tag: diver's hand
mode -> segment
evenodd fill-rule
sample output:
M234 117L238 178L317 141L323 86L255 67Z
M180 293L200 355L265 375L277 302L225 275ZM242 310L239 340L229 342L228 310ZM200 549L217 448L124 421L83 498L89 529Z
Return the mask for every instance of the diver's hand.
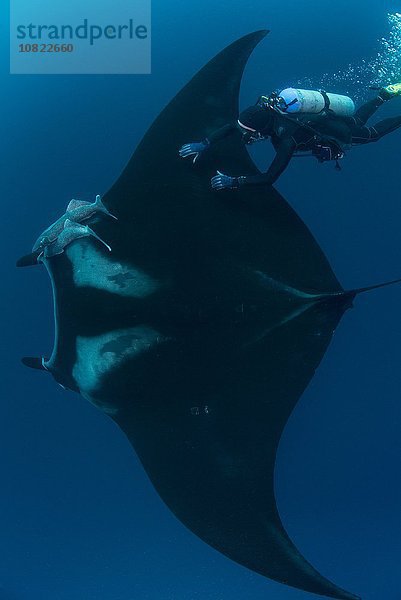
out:
M217 170L217 175L212 178L211 181L212 188L216 190L229 189L237 189L239 186L239 179L236 177L231 177L224 174Z
M179 156L182 158L193 157L192 163L195 164L198 159L203 152L209 147L210 143L208 140L205 140L200 142L194 142L186 144L181 147L179 151Z

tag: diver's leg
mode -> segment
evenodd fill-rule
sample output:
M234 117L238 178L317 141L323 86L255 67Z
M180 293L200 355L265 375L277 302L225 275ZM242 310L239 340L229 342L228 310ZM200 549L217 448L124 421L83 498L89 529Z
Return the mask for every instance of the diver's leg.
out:
M379 122L372 127L377 133L379 139L388 134L400 128L401 126L401 116L397 116L383 120Z
M351 117L357 127L363 127L367 122L380 107L384 104L385 100L380 96L379 96L364 104L358 109L353 117Z
M401 115L396 117L390 118L381 121L370 127L366 126L362 127L354 127L352 130L352 144L362 144L377 141L386 135L400 128L401 126Z
M401 83L397 83L381 88L377 97L362 105L351 119L354 120L355 126L362 128L373 115L385 102L401 95Z

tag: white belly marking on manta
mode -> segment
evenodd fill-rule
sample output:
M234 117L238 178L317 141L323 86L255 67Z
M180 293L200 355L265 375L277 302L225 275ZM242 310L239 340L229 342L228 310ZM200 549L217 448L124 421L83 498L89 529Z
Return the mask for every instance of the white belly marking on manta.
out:
M160 288L160 283L142 271L130 265L115 261L115 258L110 257L86 240L80 240L80 243L73 244L66 249L66 253L73 266L73 273L74 283L79 287L91 287L107 291L121 296L143 298L152 294Z
M78 336L76 340L76 361L72 374L82 396L108 414L113 414L118 410L99 397L105 378L111 375L115 370L124 365L127 361L147 352L159 344L167 342L169 338L162 335L157 331L147 326L141 326L113 331L94 337Z

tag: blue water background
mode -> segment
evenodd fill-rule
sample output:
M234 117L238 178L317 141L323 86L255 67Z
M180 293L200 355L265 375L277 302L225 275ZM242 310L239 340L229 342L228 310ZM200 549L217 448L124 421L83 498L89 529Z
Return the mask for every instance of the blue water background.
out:
M155 116L199 67L235 38L259 28L271 28L272 34L258 47L247 68L242 91L242 106L252 103L258 95L306 77L318 78L324 72L337 70L374 53L377 39L388 33L387 11L401 10L401 3L379 1L318 0L190 2L153 0L153 74L149 76L8 76L8 13L2 3L0 108L1 180L1 326L0 600L305 600L314 596L273 583L229 561L193 536L171 514L156 495L129 444L112 422L80 397L63 391L48 377L22 368L19 356L49 354L53 339L52 308L49 279L43 269L15 270L15 259L28 251L39 233L62 212L71 197L89 199L108 190ZM368 600L395 600L401 597L399 566L401 551L401 319L401 288L394 287L359 298L338 329L324 361L289 422L280 447L277 466L277 494L280 511L289 533L304 555L328 578ZM352 288L401 276L400 130L378 144L356 150L347 158L342 173L310 161L294 161L277 186L318 238L344 288ZM261 167L267 165L273 154L268 144L257 150ZM401 113L401 98L382 109L382 116ZM163 159L155 147L155 164Z

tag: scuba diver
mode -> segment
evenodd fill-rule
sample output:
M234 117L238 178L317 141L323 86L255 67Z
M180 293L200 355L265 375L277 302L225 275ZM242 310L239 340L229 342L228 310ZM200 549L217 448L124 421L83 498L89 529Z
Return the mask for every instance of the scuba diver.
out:
M401 127L401 116L386 119L368 127L367 122L384 103L393 98L401 95L401 83L379 88L378 95L355 111L355 105L351 98L322 91L312 91L289 88L279 93L274 92L269 96L261 96L255 105L248 108L241 113L236 123L229 123L211 134L208 138L200 142L194 142L183 145L178 154L183 158L191 157L194 164L212 144L240 131L245 145L270 138L276 152L276 156L266 173L250 176L229 176L218 171L211 181L212 188L216 190L235 189L251 185L273 185L287 167L293 156L311 155L321 163L335 160L337 169L341 169L338 161L344 157L345 150L353 146L376 142L384 136Z

